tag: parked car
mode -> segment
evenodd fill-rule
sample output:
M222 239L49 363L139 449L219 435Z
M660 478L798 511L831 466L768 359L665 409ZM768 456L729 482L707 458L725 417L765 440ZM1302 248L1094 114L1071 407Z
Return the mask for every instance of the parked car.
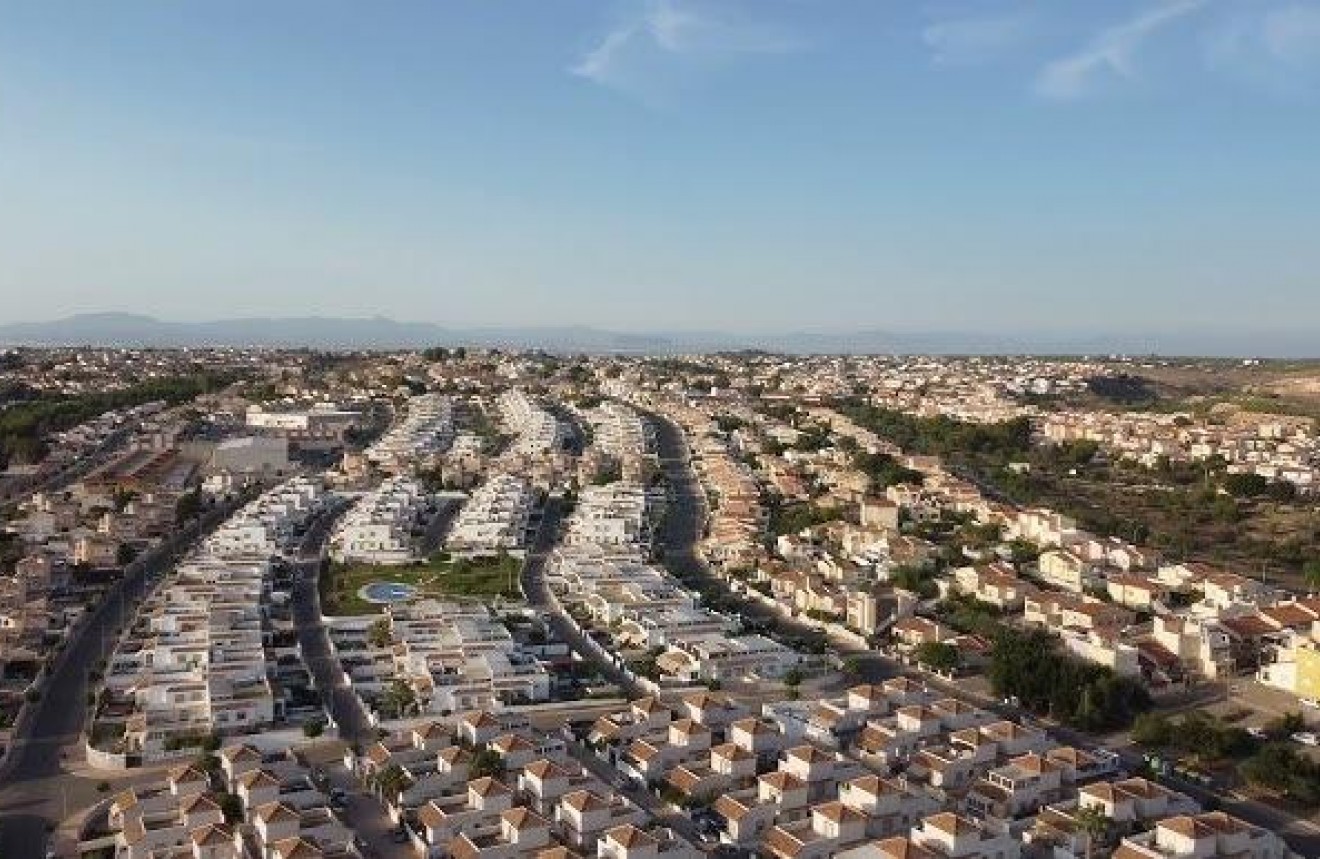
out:
M1291 735L1291 739L1302 744L1312 746L1320 746L1320 736L1312 732L1298 732Z

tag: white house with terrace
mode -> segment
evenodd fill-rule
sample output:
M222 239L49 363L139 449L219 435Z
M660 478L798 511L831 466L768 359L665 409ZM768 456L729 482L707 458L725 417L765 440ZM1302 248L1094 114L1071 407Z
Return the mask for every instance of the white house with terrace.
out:
M424 515L432 500L431 496L417 480L402 476L396 476L386 480L375 490L363 496L339 522L330 541L330 554L333 559L342 563L405 564L417 559L414 533L423 523Z
M453 523L446 541L446 547L454 553L472 556L497 554L502 551L516 554L526 549L530 519L536 502L535 493L529 481L522 477L509 474L495 474L472 493Z

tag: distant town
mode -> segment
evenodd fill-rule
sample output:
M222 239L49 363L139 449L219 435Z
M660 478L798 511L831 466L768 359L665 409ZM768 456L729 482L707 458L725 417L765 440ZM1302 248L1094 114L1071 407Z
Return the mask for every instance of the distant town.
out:
M1279 859L1320 854L1320 364L1228 359L784 355L758 350L664 356L567 353L472 346L380 351L200 346L191 348L25 347L0 351L0 856L129 859L571 859L1108 859Z

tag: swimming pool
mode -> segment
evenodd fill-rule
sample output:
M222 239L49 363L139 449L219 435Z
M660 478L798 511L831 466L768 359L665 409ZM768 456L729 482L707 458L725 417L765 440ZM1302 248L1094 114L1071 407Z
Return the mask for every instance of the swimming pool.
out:
M360 589L359 596L366 601L378 604L385 604L403 602L413 599L416 594L416 588L408 584L397 582L373 582Z

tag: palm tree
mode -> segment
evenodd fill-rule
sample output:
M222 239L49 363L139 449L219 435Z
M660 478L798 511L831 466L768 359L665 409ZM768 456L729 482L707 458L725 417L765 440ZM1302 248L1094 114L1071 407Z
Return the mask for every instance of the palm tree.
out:
M390 764L376 774L373 780L376 788L384 800L392 804L397 802L401 794L413 785L413 780L398 764Z

